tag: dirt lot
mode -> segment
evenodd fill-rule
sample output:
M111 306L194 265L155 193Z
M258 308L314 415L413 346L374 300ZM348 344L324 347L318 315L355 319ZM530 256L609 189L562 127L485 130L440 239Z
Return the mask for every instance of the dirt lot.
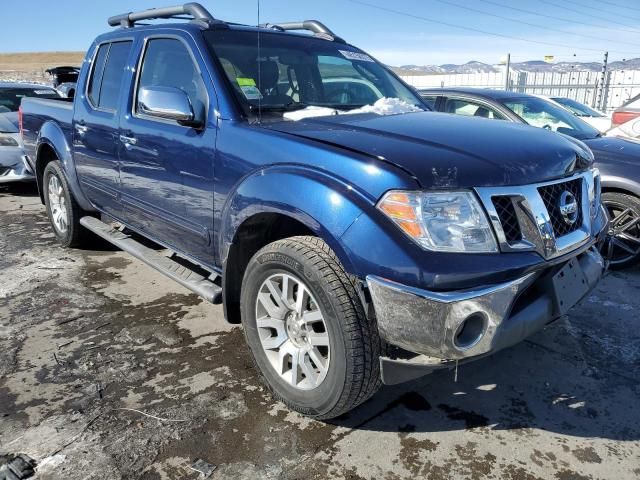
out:
M501 354L460 368L457 384L448 370L396 388L387 388L347 417L330 423L313 422L289 411L270 398L253 371L240 329L225 326L220 307L209 305L124 254L96 241L94 250L63 250L55 244L44 211L32 188L0 188L0 453L26 453L39 461L38 479L197 479L199 474L188 468L196 457L218 466L211 478L356 479L448 478L545 479L572 480L598 478L632 479L640 477L640 317L640 272L614 273L564 321ZM156 420L128 408L161 418Z
M0 81L34 81L40 83L51 83L51 77L45 73L46 69L57 66L80 66L84 57L84 52L34 52L32 53L0 53Z

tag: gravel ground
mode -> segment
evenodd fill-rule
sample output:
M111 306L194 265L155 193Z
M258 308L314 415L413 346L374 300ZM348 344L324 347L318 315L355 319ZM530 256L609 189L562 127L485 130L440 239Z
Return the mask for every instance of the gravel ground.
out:
M460 368L456 383L452 372L442 371L405 385L383 388L375 397L344 418L327 423L312 421L291 412L272 400L253 371L241 330L224 324L221 308L206 303L137 261L97 240L92 250L63 250L55 243L42 206L32 187L0 187L0 454L26 453L38 462L37 479L197 479L200 475L189 468L196 457L218 466L211 478L353 479L468 478L576 480L602 478L629 479L640 477L640 318L640 272L612 273L569 317L514 348Z

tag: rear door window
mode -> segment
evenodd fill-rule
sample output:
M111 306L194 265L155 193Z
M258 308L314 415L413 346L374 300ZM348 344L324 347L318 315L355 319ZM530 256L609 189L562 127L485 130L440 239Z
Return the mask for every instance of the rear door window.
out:
M122 80L132 44L131 40L106 44L100 46L94 61L94 66L90 80L88 91L89 99L92 105L96 108L113 111L117 109Z

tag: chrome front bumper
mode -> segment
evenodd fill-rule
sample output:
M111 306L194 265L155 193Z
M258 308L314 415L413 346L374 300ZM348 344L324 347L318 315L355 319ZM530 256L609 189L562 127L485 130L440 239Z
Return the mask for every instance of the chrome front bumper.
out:
M512 281L484 288L452 292L435 292L418 289L403 285L375 276L367 276L367 282L376 315L380 335L388 343L413 353L443 360L462 360L485 355L520 342L563 314L596 286L605 269L605 263L594 246L583 253L563 263L538 272L530 273ZM562 270L562 285L556 278ZM564 270L569 276L575 273L575 277L565 278Z

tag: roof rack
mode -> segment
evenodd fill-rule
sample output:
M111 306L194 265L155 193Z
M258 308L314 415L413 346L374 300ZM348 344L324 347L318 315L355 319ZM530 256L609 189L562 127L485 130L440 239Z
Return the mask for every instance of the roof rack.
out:
M124 28L130 28L135 26L136 22L143 20L158 19L176 19L189 20L206 28L214 24L222 24L223 22L214 18L201 4L193 2L175 6L149 9L138 12L131 12L110 17L108 20L109 26L121 26Z
M282 31L299 30L304 30L313 32L315 36L333 41L337 41L342 43L346 43L343 39L334 33L325 25L319 21L315 20L304 20L306 21L292 22L268 23L259 26Z

